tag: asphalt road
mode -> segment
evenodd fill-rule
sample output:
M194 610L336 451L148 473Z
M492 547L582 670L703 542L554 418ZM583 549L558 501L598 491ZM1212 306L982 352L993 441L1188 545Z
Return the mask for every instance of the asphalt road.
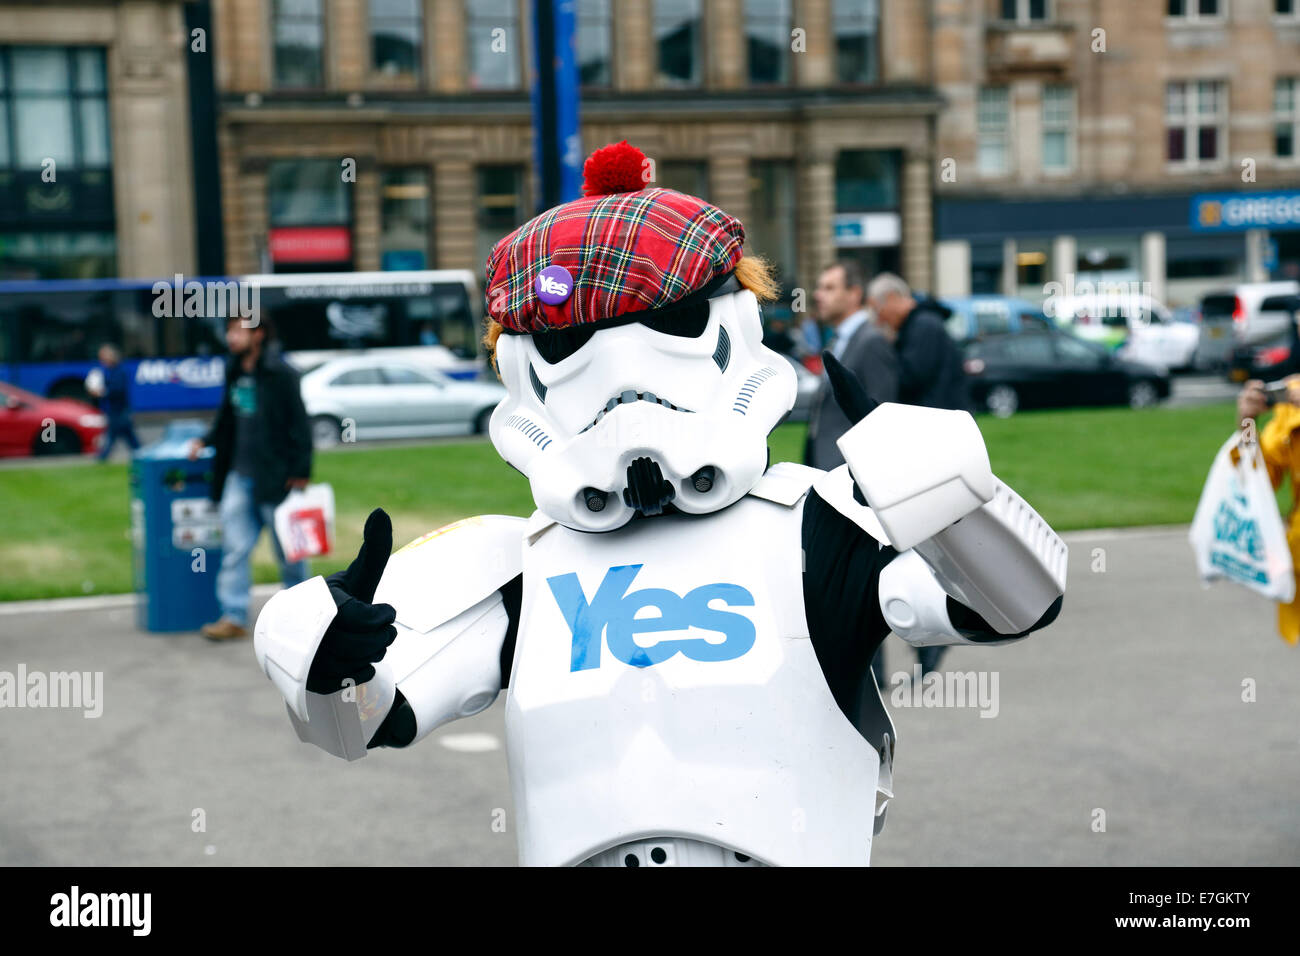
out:
M997 715L986 719L975 708L893 708L899 736L893 804L872 856L874 865L1203 865L1300 864L1300 653L1273 634L1273 607L1241 589L1197 584L1184 528L1070 534L1070 584L1061 619L1016 647L950 649L943 667L998 676ZM250 642L214 646L195 635L159 636L136 631L131 609L89 599L68 609L35 611L0 605L0 672L103 671L102 716L88 719L78 710L0 708L0 864L399 864L512 865L517 861L502 739L502 700L481 715L443 728L409 751L378 751L350 765L297 742L277 693L256 667ZM911 651L890 637L889 671L911 667ZM1243 702L1243 682L1254 682L1255 702Z

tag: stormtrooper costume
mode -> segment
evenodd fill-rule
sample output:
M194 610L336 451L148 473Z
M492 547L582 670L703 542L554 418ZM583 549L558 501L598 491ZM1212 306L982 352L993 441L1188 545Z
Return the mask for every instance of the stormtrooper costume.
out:
M847 464L831 472L768 461L767 436L795 404L796 379L788 361L763 346L759 302L736 268L743 231L730 217L704 272L650 306L562 324L542 306L579 316L607 282L586 283L617 243L561 267L558 239L515 258L530 233L505 238L489 263L489 314L504 324L494 355L508 394L491 418L490 437L503 459L528 477L537 509L529 518L482 515L433 532L388 557L391 530L382 511L371 514L361 555L347 572L311 580L273 596L255 624L256 658L282 695L299 738L350 761L378 746L407 747L449 721L482 711L506 690L504 722L522 865L866 865L891 797L895 734L868 665L889 630L912 644L1008 644L1056 618L1065 588L1066 546L1026 502L993 475L978 427L967 413L870 402L856 382L830 359L835 394L856 424L839 440ZM584 217L626 197L650 210L689 199L711 223L726 215L700 200L615 178L615 186L568 205ZM528 282L522 297L492 297L502 269Z

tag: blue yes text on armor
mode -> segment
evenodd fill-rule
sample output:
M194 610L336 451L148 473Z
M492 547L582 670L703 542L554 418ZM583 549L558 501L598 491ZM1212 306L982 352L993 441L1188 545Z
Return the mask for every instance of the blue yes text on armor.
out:
M666 660L679 652L691 660L706 662L726 661L740 657L755 644L755 624L745 615L709 607L716 600L733 607L754 606L754 598L748 590L736 584L716 583L695 588L682 597L667 589L648 588L626 593L643 565L611 566L589 603L576 574L570 573L546 579L572 634L571 672L599 668L603 631L611 653L626 664L645 668ZM634 635L670 631L684 631L692 627L724 634L725 640L715 643L699 638L663 640L646 648L636 643ZM659 610L659 616L636 618L637 613L648 606Z

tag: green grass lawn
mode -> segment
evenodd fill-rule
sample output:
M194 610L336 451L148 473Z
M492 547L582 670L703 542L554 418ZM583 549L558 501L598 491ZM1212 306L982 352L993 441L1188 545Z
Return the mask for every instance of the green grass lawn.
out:
M1133 411L1125 408L1021 413L1010 419L979 418L995 472L1024 496L1057 530L1189 522L1215 451L1231 432L1234 412L1228 403L1190 408ZM0 468L0 601L130 591L131 585L127 466L83 464ZM399 448L385 447L319 453L313 478L333 484L338 508L338 557L315 561L313 570L326 573L345 565L357 548L366 515L378 505L393 515L396 545L463 516L486 513L527 515L534 509L526 480L500 460L491 444L482 440ZM773 461L801 459L804 426L788 425L776 430L771 441ZM265 537L254 557L256 581L276 581L277 573Z

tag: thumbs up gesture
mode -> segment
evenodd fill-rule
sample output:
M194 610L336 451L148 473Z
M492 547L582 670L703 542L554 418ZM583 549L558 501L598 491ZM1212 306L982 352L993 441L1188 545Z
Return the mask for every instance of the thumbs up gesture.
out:
M356 558L347 569L329 576L326 582L339 610L325 634L313 660L307 683L307 691L320 694L332 694L344 687L344 680L351 679L357 686L374 678L374 664L382 659L388 647L396 637L395 610L390 604L371 604L392 548L392 529L390 517L380 508L369 515L364 528L363 543Z

